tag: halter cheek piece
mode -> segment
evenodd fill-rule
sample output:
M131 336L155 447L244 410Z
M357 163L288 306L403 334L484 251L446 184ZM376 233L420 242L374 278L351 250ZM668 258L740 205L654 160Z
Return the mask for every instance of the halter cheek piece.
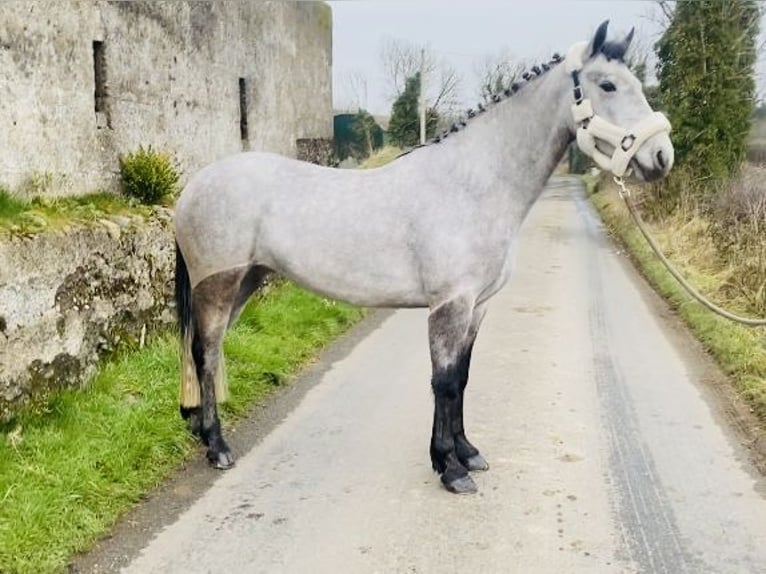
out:
M663 132L670 133L671 126L665 115L660 112L654 112L630 128L626 129L615 125L594 113L590 100L584 97L579 77L583 64L583 56L588 45L586 41L574 45L569 51L565 60L566 71L571 74L574 84L574 103L571 109L577 129L576 137L578 146L582 152L593 159L600 168L610 171L617 177L623 177L631 160L645 142L653 136ZM597 140L606 141L614 147L613 155L609 157L597 148Z

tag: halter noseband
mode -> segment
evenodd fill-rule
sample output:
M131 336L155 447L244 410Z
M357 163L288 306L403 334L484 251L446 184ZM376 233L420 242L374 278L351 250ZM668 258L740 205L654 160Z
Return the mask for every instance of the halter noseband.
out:
M660 112L654 112L640 121L629 129L622 128L595 114L589 99L584 97L580 81L579 74L583 66L583 59L588 42L581 42L571 47L565 60L566 71L572 76L574 84L573 94L575 102L571 109L577 129L576 136L578 146L581 151L593 159L600 168L611 171L616 177L623 177L631 160L645 142L652 137L662 132L671 132L671 126L665 115ZM609 157L597 148L597 140L602 140L614 146L613 156Z

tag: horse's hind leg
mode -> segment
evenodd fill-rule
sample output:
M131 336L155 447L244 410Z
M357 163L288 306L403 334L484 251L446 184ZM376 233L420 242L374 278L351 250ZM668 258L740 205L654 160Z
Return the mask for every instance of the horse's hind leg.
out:
M466 436L464 425L464 394L468 382L471 358L474 343L480 326L485 314L486 306L482 304L474 308L472 322L466 340L466 346L459 359L458 368L460 387L457 411L458 411L457 431L454 437L458 459L469 471L484 471L489 469L489 465L476 447L470 442Z
M432 311L429 317L429 339L433 371L432 378L432 386L435 402L434 417L430 450L433 468L441 475L441 481L450 492L461 493L476 492L476 487L465 466L458 456L456 438L462 431L462 419L460 415L461 377L463 358L471 343L468 339L472 322L473 302L467 299L456 298L441 305Z
M234 458L222 435L217 409L216 392L216 379L222 375L222 363L223 359L222 344L245 270L233 270L216 274L205 279L196 286L192 293L192 305L194 320L194 333L192 343L192 353L200 386L201 404L201 414L200 435L203 441L208 447L207 458L214 467L225 470L234 464Z
M235 323L242 311L245 305L254 292L260 288L271 271L269 268L258 265L253 265L247 271L241 281L229 316L228 325L230 328Z

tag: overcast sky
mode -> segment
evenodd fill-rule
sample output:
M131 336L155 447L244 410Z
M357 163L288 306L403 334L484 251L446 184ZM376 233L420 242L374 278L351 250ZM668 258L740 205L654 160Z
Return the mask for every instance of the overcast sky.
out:
M605 19L610 19L610 37L617 37L635 26L637 43L649 50L660 34L662 17L654 1L594 0L408 0L347 0L329 2L333 11L334 31L333 66L335 107L341 109L353 104L359 99L348 86L349 75L364 76L367 84L367 98L361 105L376 114L388 114L391 106L380 57L382 43L388 38L425 45L438 57L444 58L454 66L462 78L461 93L463 106L473 105L479 98L478 71L486 57L505 52L523 60L545 61L555 52L565 53L568 47L575 42L588 39L593 30Z

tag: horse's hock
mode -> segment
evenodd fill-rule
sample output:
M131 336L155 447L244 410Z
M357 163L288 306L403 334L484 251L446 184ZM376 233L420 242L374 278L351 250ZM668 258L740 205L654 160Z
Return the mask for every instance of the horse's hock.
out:
M157 208L152 218L118 216L89 227L63 231L51 231L28 237L3 238L0 244L0 421L8 420L21 405L43 401L50 391L63 387L80 385L95 373L100 358L124 344L139 345L149 331L175 320L172 305L172 276L174 261L171 213L163 208Z

